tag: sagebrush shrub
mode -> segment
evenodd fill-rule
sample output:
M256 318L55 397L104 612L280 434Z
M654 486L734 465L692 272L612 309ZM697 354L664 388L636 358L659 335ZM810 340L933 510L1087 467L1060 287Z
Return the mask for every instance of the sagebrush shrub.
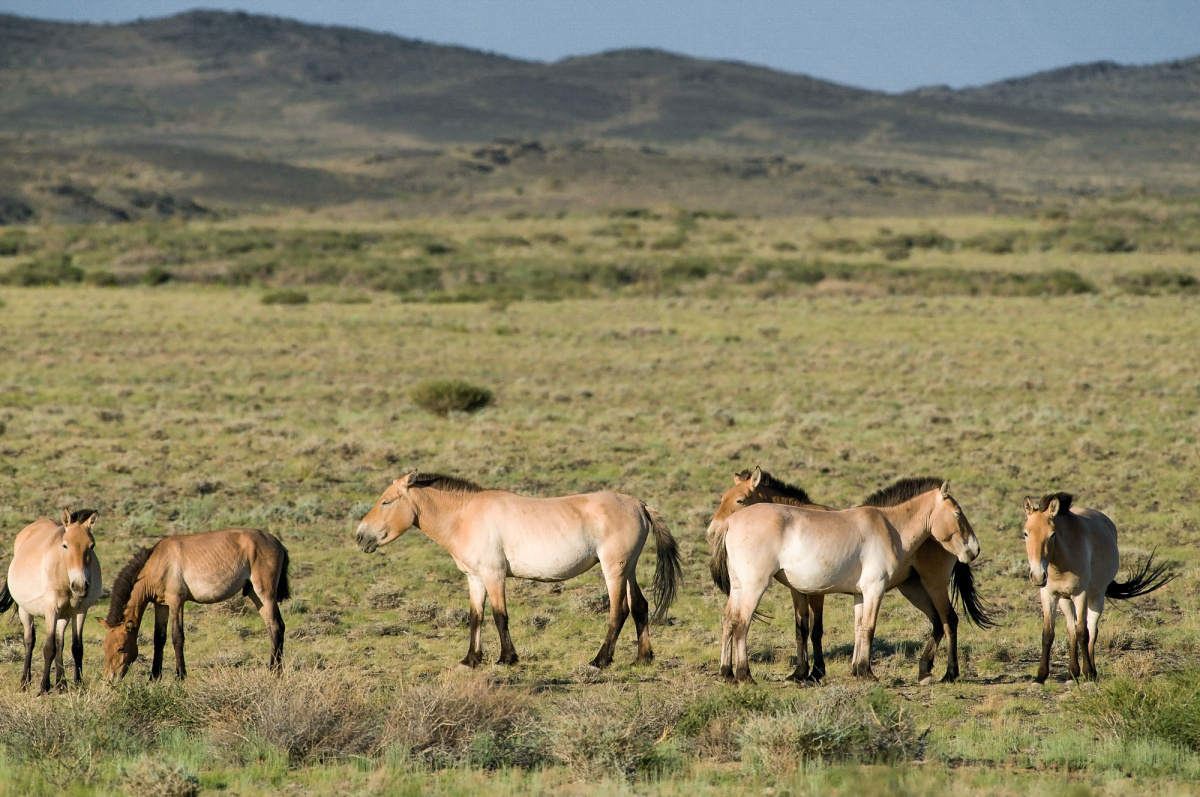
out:
M473 385L459 379L436 379L419 383L410 391L410 397L418 407L441 417L446 417L451 411L464 412L475 412L491 404L495 398L491 389Z

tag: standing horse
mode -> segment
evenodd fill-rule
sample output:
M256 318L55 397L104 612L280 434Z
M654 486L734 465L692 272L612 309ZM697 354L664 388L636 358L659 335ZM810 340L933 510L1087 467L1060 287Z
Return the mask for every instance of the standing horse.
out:
M1028 495L1023 502L1026 517L1023 533L1032 584L1039 586L1043 615L1042 653L1036 683L1044 683L1049 673L1049 658L1055 630L1056 605L1063 611L1069 639L1069 673L1076 680L1080 675L1079 652L1083 648L1083 677L1096 680L1095 642L1106 597L1125 600L1149 593L1165 585L1176 577L1165 562L1153 566L1153 555L1147 558L1142 567L1123 583L1114 581L1120 567L1116 525L1104 514L1089 508L1072 508L1072 494L1059 492L1045 495L1038 504Z
M943 636L948 636L948 660L943 682L954 682L959 674L957 631L959 618L953 607L953 597L958 598L969 620L981 628L993 627L994 622L977 594L971 566L958 561L957 557L934 540L927 540L918 549L913 559L910 574L896 587L907 600L926 615L931 623L931 636L919 660L919 682L928 683L932 678L932 670L937 648ZM803 489L784 483L758 467L734 475L734 486L724 493L708 531L710 542L723 526L730 514L744 507L758 503L778 503L812 509L828 510L832 508L814 503ZM797 647L797 667L789 679L799 682L820 680L825 674L822 644L824 595L804 595L792 589ZM812 670L808 666L807 647L810 626L813 649ZM713 571L714 579L725 594L729 593L728 581L721 582L719 572Z
M91 531L97 518L94 510L73 511L63 510L61 522L43 518L24 528L14 540L14 554L5 582L0 588L0 612L7 611L16 602L24 631L25 658L21 679L22 689L31 682L32 653L36 639L34 616L45 617L48 636L43 650L44 666L39 693L49 692L51 661L55 663L57 687L64 687L63 651L67 626L71 625L75 683L82 679L83 645L82 634L87 611L99 598L102 586L100 563L94 552L95 540Z
M591 665L600 669L611 663L618 636L628 615L632 613L638 636L637 664L649 663L653 657L649 633L648 605L636 580L636 565L648 535L654 533L657 557L653 588L656 605L654 621L662 620L674 598L681 571L676 543L661 515L639 500L620 493L602 492L562 497L534 498L482 487L465 480L438 474L419 474L415 470L391 484L357 527L356 542L368 554L400 537L409 527L416 527L448 551L468 581L470 604L470 636L468 652L461 664L474 668L483 660L481 618L488 598L501 643L500 664L515 664L519 660L509 634L504 582L508 576L556 583L579 575L600 564L609 595L609 626L607 636Z
M802 594L845 593L855 595L855 642L850 671L856 676L876 680L871 668L871 647L881 601L885 592L903 582L918 547L931 537L966 564L978 556L979 542L956 501L950 496L948 482L926 478L901 480L871 495L864 506L840 511L813 510L777 504L758 504L732 514L713 536L712 569L719 582L727 578L731 592L722 619L722 675L728 680L752 682L748 666L747 641L748 626L772 577Z
M151 680L160 678L168 621L170 625L178 678L185 678L183 604L188 601L209 605L226 600L239 593L251 600L264 620L272 643L270 667L280 671L285 626L277 602L290 598L288 551L276 537L257 529L232 529L167 537L135 554L119 573L112 588L108 617L99 621L108 631L104 641L105 675L114 681L121 679L138 656L137 635L146 607L155 604L155 618Z

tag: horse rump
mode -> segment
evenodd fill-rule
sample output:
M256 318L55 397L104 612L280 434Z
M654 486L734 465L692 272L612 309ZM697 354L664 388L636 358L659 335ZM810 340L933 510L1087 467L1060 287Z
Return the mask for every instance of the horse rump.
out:
M1105 597L1121 600L1127 600L1156 590L1178 577L1179 573L1171 562L1164 562L1154 563L1154 551L1144 561L1140 569L1133 570L1128 580L1124 582L1112 581L1105 592Z

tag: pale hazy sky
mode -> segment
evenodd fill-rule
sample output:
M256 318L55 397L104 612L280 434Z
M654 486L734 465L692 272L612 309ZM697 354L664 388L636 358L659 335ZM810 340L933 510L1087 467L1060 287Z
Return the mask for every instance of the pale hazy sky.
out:
M457 44L528 59L547 60L626 47L654 47L701 57L739 60L867 88L900 91L928 84L974 85L1070 64L1104 59L1139 64L1200 55L1200 0L667 0L340 0L246 0L230 3L217 1L199 6L289 17L312 23L346 25L442 43ZM57 20L113 22L168 15L197 7L197 2L166 0L0 0L0 12Z

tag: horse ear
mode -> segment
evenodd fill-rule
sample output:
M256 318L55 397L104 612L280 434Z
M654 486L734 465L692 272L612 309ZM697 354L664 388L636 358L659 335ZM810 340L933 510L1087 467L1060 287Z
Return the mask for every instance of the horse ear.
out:
M108 624L105 618L96 617L97 621L100 625L106 629L111 630L112 626Z
M1023 501L1023 508L1027 516L1033 514L1036 510L1036 504L1031 496L1026 496Z
M410 487L415 481L419 472L415 468L414 470L402 477L399 481L401 482L401 486L405 488Z
M950 498L950 484L948 479L941 484L940 490L940 494L943 499Z
M735 472L733 476L735 486L743 482L746 477L740 472Z
M95 523L98 518L98 512L92 511L88 518L84 521L85 529L90 532Z
M760 466L756 466L750 477L752 488L757 489L762 481L763 474Z
M61 519L62 525L65 527L70 525L70 521L72 513L72 510L69 508L65 508L62 510Z
M133 620L126 620L124 625L125 625L126 630L132 633L136 632L136 626Z
M1048 512L1050 517L1056 517L1060 510L1060 500L1056 497L1051 499L1047 507Z

